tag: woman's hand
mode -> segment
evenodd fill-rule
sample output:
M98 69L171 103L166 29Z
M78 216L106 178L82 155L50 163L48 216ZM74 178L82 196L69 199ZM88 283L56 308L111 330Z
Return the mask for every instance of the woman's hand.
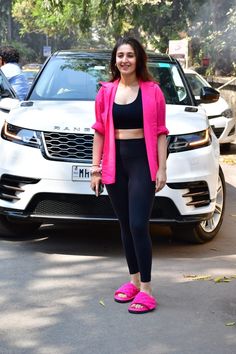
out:
M93 191L94 191L96 196L98 197L99 195L99 187L101 183L101 173L99 172L94 172L91 177L91 181L90 186Z
M159 169L156 175L156 185L155 192L157 192L164 188L164 187L166 183L167 177L166 173L166 169Z

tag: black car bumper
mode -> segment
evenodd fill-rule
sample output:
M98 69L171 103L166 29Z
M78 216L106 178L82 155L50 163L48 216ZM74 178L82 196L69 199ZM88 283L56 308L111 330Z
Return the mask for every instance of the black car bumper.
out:
M42 222L62 222L97 221L118 221L114 213L108 195L102 195L97 198L93 195L56 194L50 193L41 193L36 195L35 195L25 210L19 210L8 208L0 208L0 214L4 215L11 219L24 220L32 220ZM180 224L191 223L198 223L211 217L213 213L208 213L193 215L181 215L176 206L171 199L164 197L156 197L154 203L150 219L150 223L165 224L171 224L176 223Z

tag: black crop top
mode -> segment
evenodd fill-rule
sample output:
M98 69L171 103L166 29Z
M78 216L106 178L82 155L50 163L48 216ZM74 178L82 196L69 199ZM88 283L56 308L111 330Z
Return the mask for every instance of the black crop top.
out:
M136 129L143 128L143 112L142 105L141 90L139 89L138 95L134 102L130 102L132 103L121 105L123 104L118 104L114 102L113 107L113 115L114 129Z

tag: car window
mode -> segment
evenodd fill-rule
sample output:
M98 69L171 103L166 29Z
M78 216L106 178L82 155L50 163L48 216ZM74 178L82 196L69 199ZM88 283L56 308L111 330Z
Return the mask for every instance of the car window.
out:
M159 84L164 94L167 104L176 104L189 105L191 104L191 100L185 87L184 83L176 65L168 63L154 63L150 62L152 63L148 63L148 67L154 78Z
M100 86L99 81L107 81L109 77L109 70L108 65L110 64L106 61L90 58L92 59L70 58L59 58L57 57L52 59L48 62L30 96L30 99L41 100L94 100L97 92Z
M209 85L209 84L199 76L193 73L185 73L185 75L191 88L193 92L194 96L200 96L200 91L202 87L210 86Z

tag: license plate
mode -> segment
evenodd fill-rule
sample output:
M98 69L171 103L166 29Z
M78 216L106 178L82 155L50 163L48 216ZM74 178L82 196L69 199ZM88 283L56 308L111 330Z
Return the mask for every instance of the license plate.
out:
M90 168L86 167L82 167L77 165L73 165L72 168L72 181L89 181L90 179Z

